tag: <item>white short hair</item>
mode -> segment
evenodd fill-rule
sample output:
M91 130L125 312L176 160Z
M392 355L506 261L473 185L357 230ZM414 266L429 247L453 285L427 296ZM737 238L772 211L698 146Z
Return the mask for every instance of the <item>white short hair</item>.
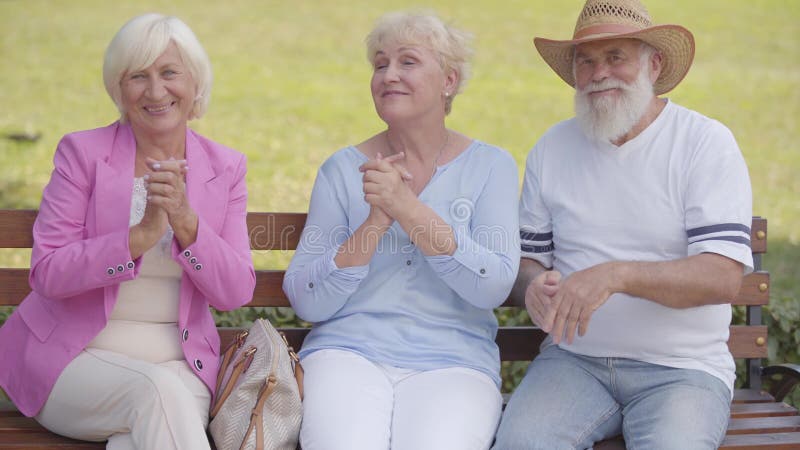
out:
M212 83L212 73L209 58L193 32L186 24L176 17L153 13L149 13L130 19L114 36L105 52L103 68L103 77L106 90L120 112L122 122L126 121L127 117L122 105L121 82L126 73L147 68L164 52L171 42L174 42L196 85L196 98L188 119L201 118L208 106Z

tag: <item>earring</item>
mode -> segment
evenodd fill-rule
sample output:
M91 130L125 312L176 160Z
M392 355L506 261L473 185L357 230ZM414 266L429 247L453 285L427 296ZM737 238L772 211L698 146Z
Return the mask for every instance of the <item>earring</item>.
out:
M444 95L446 98L450 97L450 92L445 92Z

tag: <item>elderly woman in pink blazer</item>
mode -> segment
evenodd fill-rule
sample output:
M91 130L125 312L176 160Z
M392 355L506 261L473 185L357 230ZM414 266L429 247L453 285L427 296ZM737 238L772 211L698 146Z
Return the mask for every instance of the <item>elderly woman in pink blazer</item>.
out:
M250 301L255 282L246 224L245 156L190 131L186 121L204 115L212 86L209 59L191 30L177 18L150 14L131 19L116 35L106 51L103 72L106 89L121 112L121 120L107 127L65 135L54 156L55 169L45 190L35 227L30 282L33 291L0 329L0 384L23 413L33 417L53 432L83 440L108 440L108 449L209 449L204 429L219 363L219 337L208 306L227 311Z

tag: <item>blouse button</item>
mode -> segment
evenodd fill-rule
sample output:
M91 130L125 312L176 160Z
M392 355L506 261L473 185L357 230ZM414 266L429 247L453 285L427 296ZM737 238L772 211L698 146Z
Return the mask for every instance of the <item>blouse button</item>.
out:
M192 255L191 251L187 249L188 250L184 250L183 255L184 257L188 258Z
M482 275L486 273L486 270L483 268L482 267L479 271Z
M200 359L195 359L194 361L194 365L197 370L197 371L201 371L203 367L202 361L198 360Z
M307 286L308 286L309 289L313 288L314 286L313 282L309 282Z
M191 264L195 264L197 262L197 258L195 257L191 257L189 260L189 261Z
M110 275L108 276L114 275L115 271L113 267L108 267L106 271L107 275Z
M412 262L411 260L406 260L406 265L409 266L413 263Z
M195 270L198 271L202 269L202 264L196 264L194 267Z
M125 266L121 264L116 267L117 272L122 272L125 268Z
M189 332L188 329L184 329L182 334L182 338L185 343L188 339Z
M126 264L128 269L134 269L135 265L136 264L132 261L128 261Z

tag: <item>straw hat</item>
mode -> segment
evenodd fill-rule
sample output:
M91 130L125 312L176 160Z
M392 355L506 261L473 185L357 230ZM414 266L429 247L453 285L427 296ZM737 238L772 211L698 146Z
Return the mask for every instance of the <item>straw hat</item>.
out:
M573 59L574 49L577 44L593 41L623 38L639 39L656 48L663 56L661 74L654 84L654 93L659 95L670 91L684 78L690 67L694 56L694 38L690 31L680 25L653 25L646 9L639 0L588 0L578 18L572 40L553 40L536 37L534 43L541 56L556 73L571 86L575 86L573 71Z

